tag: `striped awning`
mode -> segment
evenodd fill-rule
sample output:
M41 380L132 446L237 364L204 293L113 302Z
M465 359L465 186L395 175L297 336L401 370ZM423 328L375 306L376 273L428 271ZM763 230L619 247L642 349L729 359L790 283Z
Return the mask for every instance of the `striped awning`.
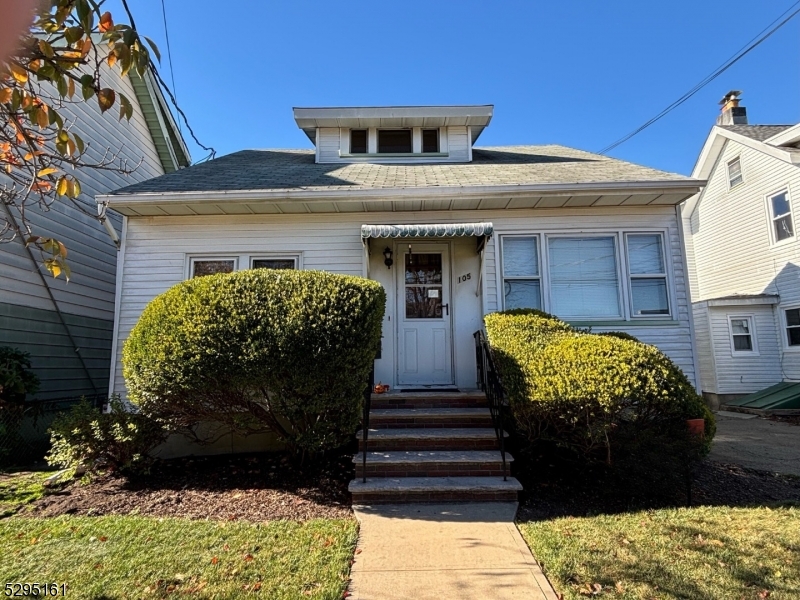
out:
M376 225L361 225L361 240L367 240L371 238L433 238L456 237L490 237L493 232L493 224L489 222L478 222L474 223L422 224Z

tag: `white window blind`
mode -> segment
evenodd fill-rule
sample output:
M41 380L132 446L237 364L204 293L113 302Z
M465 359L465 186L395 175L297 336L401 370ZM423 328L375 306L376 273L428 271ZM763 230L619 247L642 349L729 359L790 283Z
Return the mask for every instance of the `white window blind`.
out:
M548 239L548 243L551 307L551 312L561 317L577 317L592 318L621 316L619 301L619 286L615 242L613 237L561 237Z
M503 260L502 268L503 276L504 309L518 308L532 308L541 309L541 288L539 268L538 237L512 237L504 237L502 246Z
M632 312L632 316L669 315L669 306L663 245L663 237L658 234L628 234L627 239L627 245L630 280Z

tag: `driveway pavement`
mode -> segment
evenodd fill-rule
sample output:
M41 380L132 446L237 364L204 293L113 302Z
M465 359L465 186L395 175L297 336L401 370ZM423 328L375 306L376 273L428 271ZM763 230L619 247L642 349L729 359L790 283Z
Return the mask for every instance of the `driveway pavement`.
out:
M722 411L717 413L717 432L713 442L709 458L719 462L737 464L743 467L785 474L800 476L800 426L770 420L745 414Z
M361 524L358 548L351 574L352 580L350 590L352 600L460 600L485 599L556 600L557 597L514 524L517 503L473 503L468 504L434 505L416 504L355 507L355 513Z

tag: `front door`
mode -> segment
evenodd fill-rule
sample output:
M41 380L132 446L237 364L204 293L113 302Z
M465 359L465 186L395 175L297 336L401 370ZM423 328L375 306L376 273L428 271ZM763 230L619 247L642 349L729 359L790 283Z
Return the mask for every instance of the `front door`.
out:
M399 256L397 309L398 319L398 383L401 387L444 386L453 384L452 355L449 245L444 243L399 243L395 256Z

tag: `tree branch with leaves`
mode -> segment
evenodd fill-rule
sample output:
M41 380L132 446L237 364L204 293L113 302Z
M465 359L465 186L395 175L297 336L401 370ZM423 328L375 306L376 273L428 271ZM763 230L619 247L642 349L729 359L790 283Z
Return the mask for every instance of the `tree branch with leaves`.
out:
M127 97L109 83L111 70L116 69L122 77L134 70L142 77L151 65L151 52L160 60L156 45L130 25L115 22L110 12L102 10L105 0L50 0L44 2L13 53L0 63L0 197L4 210L0 215L0 243L8 243L18 239L40 251L43 265L56 277L63 273L68 280L67 249L63 242L36 231L29 217L29 210L48 210L55 202L67 202L82 213L98 219L103 217L81 200L81 170L86 169L111 170L128 176L136 167L110 148L90 150L90 145L77 133L76 120L65 115L71 104L96 102L102 114L118 106L119 119L131 120L134 106Z

